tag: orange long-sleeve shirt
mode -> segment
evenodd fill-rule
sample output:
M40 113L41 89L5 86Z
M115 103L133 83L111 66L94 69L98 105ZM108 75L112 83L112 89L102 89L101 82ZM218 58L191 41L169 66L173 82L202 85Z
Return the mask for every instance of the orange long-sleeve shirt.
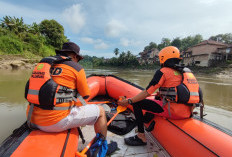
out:
M78 93L83 97L86 98L90 95L90 91L88 87L88 86L84 69L78 63L71 61L66 61L61 64L56 64L53 71L52 76L53 80L58 84L73 89L77 89ZM58 122L69 114L70 110L46 110L36 107L34 107L33 113L31 118L31 122L37 125L43 126L47 126L52 125ZM67 103L56 104L56 106L72 105L76 104L75 105L79 106L82 104L79 102L73 102L75 101Z
M149 94L153 94L155 91L161 87L175 87L181 84L182 80L182 75L177 71L171 68L165 67L164 67L159 70L157 70L153 78L147 87L146 90ZM192 109L193 108L184 104L175 103L171 102L170 105L170 111L172 116L175 116L176 120L177 119L189 118L191 114ZM167 108L167 104L165 107Z

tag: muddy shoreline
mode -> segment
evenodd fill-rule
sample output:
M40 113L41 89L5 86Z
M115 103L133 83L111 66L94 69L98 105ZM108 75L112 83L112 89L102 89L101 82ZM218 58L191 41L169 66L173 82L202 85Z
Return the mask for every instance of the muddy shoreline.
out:
M3 70L20 70L29 69L27 70L33 69L39 60L40 59L27 59L19 55L0 55L0 69Z

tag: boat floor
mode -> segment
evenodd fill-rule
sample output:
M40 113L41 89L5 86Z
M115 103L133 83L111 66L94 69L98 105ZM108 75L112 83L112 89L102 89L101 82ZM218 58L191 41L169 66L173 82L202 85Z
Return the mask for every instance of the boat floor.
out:
M136 134L137 127L135 127L132 131L125 135L117 135L109 131L107 131L107 141L109 144L111 140L117 142L118 146L119 149L109 156L112 157L170 157L170 156L167 152L160 144L152 135L151 133L145 132L147 141L147 145L145 146L129 146L124 143L124 138L128 137L133 136ZM81 128L85 139L86 140L85 144L82 144L82 141L79 137L78 150L79 151L83 150L88 143L95 137L94 127L92 126L86 126ZM93 101L107 101L110 100L106 97L103 97L99 96L92 100ZM97 104L104 108L106 112L110 112L110 107L106 104ZM130 116L134 118L134 113L133 115L132 111Z
M146 132L147 142L148 144L145 146L128 146L124 144L124 139L125 137L129 137L135 135L135 133L136 129L133 129L132 131L127 134L123 136L119 135L117 135L109 131L107 133L107 140L109 144L111 140L117 142L119 150L118 150L111 155L111 157L171 157L159 143L150 133ZM82 141L79 137L78 151L81 151L92 139L95 135L94 129L93 126L86 126L81 128L85 139L86 140L85 144L82 144Z

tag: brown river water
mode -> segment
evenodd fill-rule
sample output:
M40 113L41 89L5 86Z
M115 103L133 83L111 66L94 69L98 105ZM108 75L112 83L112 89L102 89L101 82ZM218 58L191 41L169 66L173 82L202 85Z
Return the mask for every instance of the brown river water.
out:
M20 126L26 119L25 111L27 103L24 97L24 88L27 81L32 71L9 71L0 70L0 129L0 143L7 137L11 134L13 130ZM232 130L232 79L220 79L206 75L200 75L196 74L199 83L203 91L204 96L205 108L205 112L206 114L205 118L226 128ZM111 69L86 69L86 75L95 74L110 74L115 75L122 78L134 83L144 88L148 85L154 74L154 70L133 70Z

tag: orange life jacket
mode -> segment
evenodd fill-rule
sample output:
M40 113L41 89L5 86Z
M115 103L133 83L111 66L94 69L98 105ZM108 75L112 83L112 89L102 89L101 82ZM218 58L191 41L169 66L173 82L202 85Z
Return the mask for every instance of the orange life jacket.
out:
M33 123L31 123L31 119L33 111L34 106L38 107L45 110L69 110L73 107L72 103L65 103L68 102L77 101L78 98L82 105L86 105L86 103L82 96L77 92L77 89L71 89L65 86L60 85L58 84L53 80L51 75L58 75L62 72L62 68L55 68L55 70L54 71L53 65L62 63L65 61L70 61L71 59L72 58L61 56L50 56L52 57L47 57L42 59L37 65L34 69L30 78L26 85L25 90L25 97L28 101L30 106L27 117L27 122L28 126L32 129L38 129L37 125ZM55 105L58 104L62 104L62 103L66 105Z
M62 70L56 69L54 72L51 67L55 64L61 63L68 60L72 60L68 57L60 56L50 56L52 57L47 57L42 59L37 65L34 69L30 78L26 85L25 92L25 97L28 101L29 103L35 105L33 106L39 107L43 109L50 110L56 109L55 105L60 103L69 102L75 100L75 96L77 95L77 91L74 89L70 89L67 87L59 85L55 82L54 82L52 78L51 73L54 75L61 73Z
M169 88L165 87L161 87L159 90L159 92L162 98L167 101L170 102L174 102L189 105L191 105L200 103L202 98L202 94L198 83L195 77L191 71L191 70L185 67L180 70L179 70L183 76L181 84L175 87L171 87Z

